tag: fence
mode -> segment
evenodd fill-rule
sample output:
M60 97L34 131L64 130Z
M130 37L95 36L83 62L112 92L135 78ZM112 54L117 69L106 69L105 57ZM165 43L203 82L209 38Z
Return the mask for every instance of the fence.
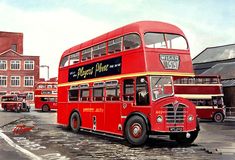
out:
M226 116L235 116L235 107L227 107L226 105Z

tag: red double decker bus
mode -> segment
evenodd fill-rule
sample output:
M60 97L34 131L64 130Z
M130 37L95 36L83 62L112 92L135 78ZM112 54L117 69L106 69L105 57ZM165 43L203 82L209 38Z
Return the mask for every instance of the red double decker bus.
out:
M141 145L145 143L149 135L154 134L161 134L170 135L170 138L175 140L180 143L185 143L190 144L196 139L199 129L199 125L197 121L195 105L186 99L174 96L173 76L193 76L192 63L188 43L184 33L176 26L166 23L154 21L142 21L127 25L88 41L68 49L62 55L59 66L58 89L58 101L57 120L59 124L71 127L73 132L78 132L80 129L110 134L125 137L130 144L135 145Z
M198 117L202 119L210 119L216 122L223 122L223 121L225 117L225 106L223 100L224 95L223 92L221 81L219 76L208 76L202 75L204 76L198 76L178 79L174 82L175 92L176 96L186 98L193 102L196 106L197 112Z
M47 112L51 110L52 109L57 109L57 87L58 83L56 82L51 82L47 81L49 82L38 82L35 86L34 93L35 109L39 109L43 111L43 112Z

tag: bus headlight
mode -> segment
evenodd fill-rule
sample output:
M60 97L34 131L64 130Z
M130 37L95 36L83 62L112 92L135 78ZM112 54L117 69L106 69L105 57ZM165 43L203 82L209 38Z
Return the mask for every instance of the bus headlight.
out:
M188 121L191 122L194 120L193 116L191 115L188 116Z
M157 122L160 123L163 121L163 117L162 116L158 116L157 118Z

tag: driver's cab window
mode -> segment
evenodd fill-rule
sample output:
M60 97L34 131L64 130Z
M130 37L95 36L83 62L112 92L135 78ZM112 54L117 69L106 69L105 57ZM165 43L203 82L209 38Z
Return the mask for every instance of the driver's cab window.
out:
M148 85L147 78L145 77L138 77L136 80L136 103L137 107L139 105L149 105L149 98Z

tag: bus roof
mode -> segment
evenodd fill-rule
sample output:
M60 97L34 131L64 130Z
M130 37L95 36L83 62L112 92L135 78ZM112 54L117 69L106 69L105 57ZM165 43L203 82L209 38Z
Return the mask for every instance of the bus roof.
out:
M69 55L69 54L80 50L85 49L94 45L99 44L108 40L110 40L129 33L136 33L155 32L159 32L170 33L179 34L184 36L184 34L181 29L180 29L176 26L168 23L156 21L140 21L138 22L132 23L119 28L109 32L90 40L83 43L77 45L68 49L63 53L62 57Z

